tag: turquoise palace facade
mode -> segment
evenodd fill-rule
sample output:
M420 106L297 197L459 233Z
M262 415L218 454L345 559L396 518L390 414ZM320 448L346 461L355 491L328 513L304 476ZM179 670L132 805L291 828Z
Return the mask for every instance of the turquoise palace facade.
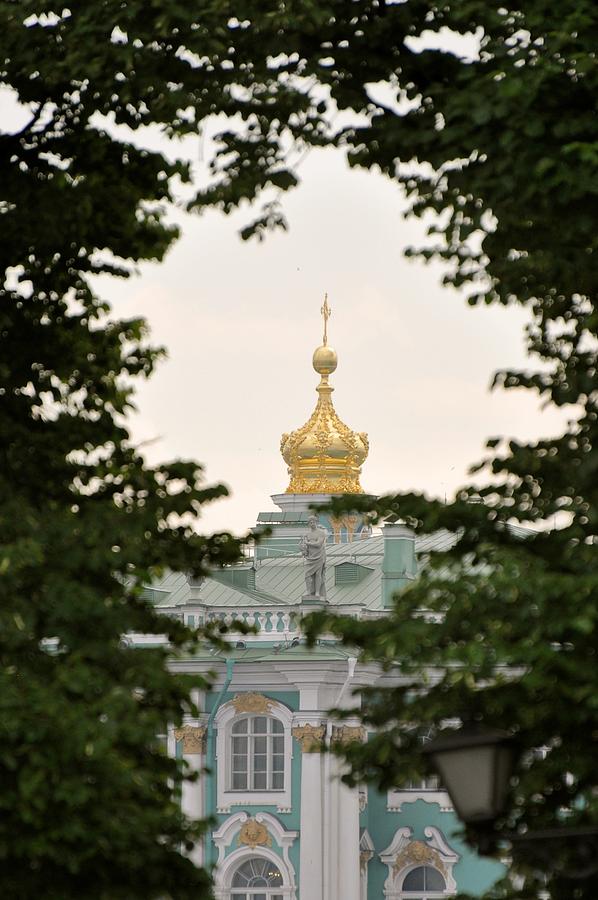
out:
M367 620L385 616L393 595L417 576L418 558L451 542L449 532L418 538L401 524L386 525L374 532L362 518L349 515L336 519L320 512L318 526L326 530L325 598L307 595L301 543L312 509L324 506L332 494L361 493L360 472L368 451L367 435L351 431L336 415L329 380L337 365L337 355L327 342L328 303L324 303L324 343L314 352L313 365L320 378L317 404L307 424L282 438L281 450L289 469L289 489L272 497L277 511L258 514L255 529L270 529L244 562L199 579L171 572L147 591L163 614L180 617L193 628L207 621L242 620L255 627L255 634L231 636L231 653L206 652L171 662L173 671L217 673L212 690L195 696L201 715L168 732L169 752L185 758L191 771L210 771L183 787L182 806L191 818L213 817L215 824L191 855L197 863L214 867L217 900L440 900L464 890L479 895L503 872L498 864L478 858L459 837L461 828L447 794L432 780L400 784L386 793L365 785L352 789L341 783L342 764L337 756L321 751L321 741L339 742L369 739L358 720L334 721L327 710L355 706L355 689L402 676L384 674L373 664L364 665L336 642L324 639L310 651L301 638L301 616L326 603L340 613ZM142 645L143 635L129 638Z

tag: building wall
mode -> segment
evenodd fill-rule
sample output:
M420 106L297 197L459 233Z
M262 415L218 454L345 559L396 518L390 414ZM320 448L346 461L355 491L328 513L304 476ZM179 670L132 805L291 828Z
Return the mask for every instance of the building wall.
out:
M282 812L273 796L271 803L252 804L251 792L247 793L247 802L236 802L217 812L211 807L210 778L216 779L214 795L218 796L218 759L207 755L205 738L202 744L203 756L184 754L196 769L206 766L213 772L202 784L190 787L183 798L187 813L200 818L215 814L216 824L207 838L212 847L195 849L197 863L222 861L216 872L217 898L228 898L219 878L229 859L241 859L253 854L278 861L281 871L288 869L294 877L287 893L283 893L285 900L382 900L401 896L388 891L394 865L415 866L417 854L427 853L432 864L445 865L445 872L455 877L453 887L476 894L488 888L502 873L502 866L477 858L459 838L460 824L444 800L414 799L418 792L405 792L400 807L396 795L383 794L371 786L366 789L349 791L330 776L339 769L340 761L328 753L308 753L296 737L292 737L292 756L285 761L291 772L291 810ZM302 727L306 723L327 724L329 702L307 709L309 697L328 695L338 692L338 684L346 674L346 661L335 662L336 678L321 670L322 686L329 685L322 695L316 684L319 674L312 668L302 677L300 664L292 666L299 681L308 675L312 688L306 691L305 682L294 689L264 690L264 682L282 676L255 662L256 677L252 683L249 666L220 699L220 710L229 709L238 696L251 693L284 705L292 728ZM194 727L203 732L220 692L214 690L203 697L203 714ZM320 861L302 868L308 843L315 849ZM359 822L349 847L346 835L353 819ZM317 801L321 803L321 832L313 834L318 825ZM306 771L310 780L316 777L316 794L306 782ZM360 853L359 834L371 850ZM178 754L183 751L184 739L175 742ZM322 874L314 881L318 863ZM321 791L317 787L317 779L321 777Z

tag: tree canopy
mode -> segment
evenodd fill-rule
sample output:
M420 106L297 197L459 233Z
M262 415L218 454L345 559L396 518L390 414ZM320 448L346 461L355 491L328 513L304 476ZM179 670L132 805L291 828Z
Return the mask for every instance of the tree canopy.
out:
M235 547L228 537L200 538L193 527L198 505L223 491L202 488L194 462L149 469L131 444L123 417L131 403L130 377L150 374L158 354L146 345L143 322L114 322L89 281L97 272L126 277L137 260L161 258L177 235L166 214L185 182L188 209L216 206L227 212L264 192L265 205L243 233L247 238L283 221L278 195L299 182L292 163L306 147L335 146L355 165L381 172L405 187L411 215L433 214L429 244L412 252L444 261L447 280L475 302L522 303L531 312L526 341L537 370L498 373L495 383L509 389L525 388L571 412L565 433L530 443L492 440L481 469L489 477L482 504L431 505L418 497L389 498L381 505L425 530L447 525L462 536L439 570L432 559L422 581L398 598L389 628L330 623L348 641L419 679L434 665L446 674L414 703L408 690L370 703L367 715L382 731L362 758L355 750L355 771L387 782L416 762L417 727L439 726L459 709L514 730L530 753L522 756L506 826L534 827L563 820L591 824L598 818L590 752L596 741L596 531L598 520L595 268L598 137L596 44L598 12L590 0L515 3L335 0L225 4L93 0L68 8L27 0L0 3L1 83L10 87L30 114L21 130L0 132L3 290L0 318L2 549L2 723L2 847L8 848L0 883L15 898L56 883L56 897L74 896L83 883L99 897L157 896L165 892L184 898L206 882L177 851L187 831L164 784L177 770L153 749L158 722L181 718L187 690L166 676L163 652L136 655L118 643L122 632L164 630L138 587L164 565L185 570L232 557ZM194 182L194 168L171 152L143 149L143 127L158 124L170 138L221 127L209 185ZM526 866L516 897L594 897L596 876L578 884L563 879L558 866L547 884ZM545 522L556 516L560 528L522 541L505 527L508 521ZM442 617L433 625L412 614L423 600ZM190 638L174 622L167 627L175 648Z

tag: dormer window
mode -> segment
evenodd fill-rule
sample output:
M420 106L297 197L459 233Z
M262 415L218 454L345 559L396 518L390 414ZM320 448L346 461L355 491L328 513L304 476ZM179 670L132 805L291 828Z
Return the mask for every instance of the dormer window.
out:
M358 584L368 575L374 570L355 562L346 561L338 564L334 568L335 586L350 586Z

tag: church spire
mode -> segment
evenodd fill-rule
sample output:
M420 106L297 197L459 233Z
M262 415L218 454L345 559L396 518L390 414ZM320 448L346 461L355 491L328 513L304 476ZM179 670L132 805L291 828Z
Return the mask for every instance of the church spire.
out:
M307 423L296 431L281 437L281 452L288 466L290 482L286 492L299 494L314 493L334 494L353 493L364 493L360 481L361 466L368 454L369 446L367 434L354 432L340 420L334 408L331 395L334 389L329 383L329 377L337 368L338 359L335 351L328 343L328 322L331 312L326 294L321 310L323 321L323 343L314 351L312 363L315 370L321 377L317 387L318 399L315 409Z

